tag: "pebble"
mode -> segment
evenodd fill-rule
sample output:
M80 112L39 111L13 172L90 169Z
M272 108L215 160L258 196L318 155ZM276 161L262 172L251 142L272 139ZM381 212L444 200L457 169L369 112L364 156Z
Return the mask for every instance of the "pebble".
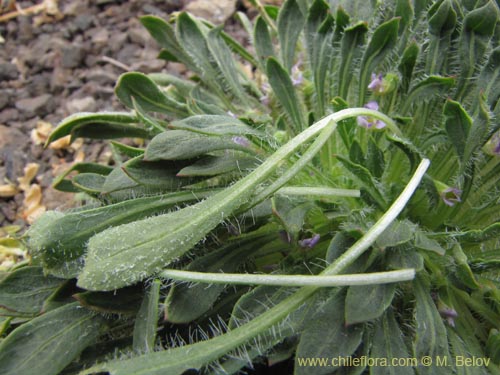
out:
M97 104L94 98L90 96L86 96L88 97L80 98L76 98L71 100L66 103L66 107L67 111L71 114L79 112L95 112L97 108Z
M0 63L0 81L7 80L13 80L18 78L19 72L15 64L9 63Z
M228 19L232 16L236 9L236 0L194 0L185 6L185 10L191 13L196 16L204 18L215 24L222 24Z
M16 101L15 105L18 110L30 116L40 115L41 116L45 115L51 112L55 109L55 104L54 100L50 94L44 94L31 98L21 99Z
M84 31L91 27L94 23L94 19L93 15L87 14L79 14L73 21L74 24L79 30Z
M4 124L8 123L12 121L15 121L19 119L19 111L15 108L7 108L0 112L0 124Z
M63 68L75 68L79 66L83 60L84 56L84 51L80 45L69 45L61 48L61 64Z

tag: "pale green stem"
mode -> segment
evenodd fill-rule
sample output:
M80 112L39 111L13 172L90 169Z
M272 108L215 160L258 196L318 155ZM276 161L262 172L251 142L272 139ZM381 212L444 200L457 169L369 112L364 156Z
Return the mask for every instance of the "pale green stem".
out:
M287 186L289 187L284 187L278 190L277 194L281 195L308 196L331 197L360 197L360 190L352 189L343 189L324 187L314 187L292 186Z
M250 0L250 3L257 8L258 11L261 16L276 34L278 30L274 22L268 14L264 7L260 1L261 0Z
M187 271L182 270L166 269L160 273L159 277L178 280L211 284L267 285L297 287L302 286L329 287L382 284L413 280L415 276L415 269L404 269L392 271L357 274L333 275L287 275L265 274L246 274L224 273L211 273Z

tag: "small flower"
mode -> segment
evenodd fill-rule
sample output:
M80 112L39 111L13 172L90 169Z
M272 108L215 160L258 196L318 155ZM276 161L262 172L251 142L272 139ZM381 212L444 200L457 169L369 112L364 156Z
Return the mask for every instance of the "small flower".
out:
M442 199L445 204L451 207L455 205L457 203L461 202L461 195L462 191L458 189L453 187L449 187L441 192L440 195Z
M318 243L320 239L320 235L319 234L315 234L313 237L304 239L299 241L299 246L303 248L307 248L311 249Z
M372 73L371 76L371 81L367 88L372 91L380 94L384 92L384 87L383 76L382 74L378 74Z
M301 63L300 59L296 64L292 66L292 71L291 78L293 86L297 86L301 84L303 81L303 76L302 72L299 68Z
M447 322L449 326L454 327L455 327L455 321L454 319L458 317L458 314L456 310L450 307L442 305L438 310L441 316L446 319Z
M374 118L370 116L358 116L357 119L357 124L362 127L370 129L371 128L381 129L385 127L387 125L382 121ZM364 107L368 109L374 110L378 110L379 106L377 102L375 101L369 101Z
M461 197L462 191L455 187L451 187L439 181L434 180L434 184L437 190L439 195L445 204L452 207L457 203L461 202Z
M232 141L236 144L243 147L249 147L250 145L250 143L248 139L242 136L234 136L233 138L232 136Z
M227 116L228 115L233 118L237 118L236 114L235 114L232 112L228 110L227 112Z
M500 156L500 131L499 131L494 134L486 144L483 150L488 154L492 156Z

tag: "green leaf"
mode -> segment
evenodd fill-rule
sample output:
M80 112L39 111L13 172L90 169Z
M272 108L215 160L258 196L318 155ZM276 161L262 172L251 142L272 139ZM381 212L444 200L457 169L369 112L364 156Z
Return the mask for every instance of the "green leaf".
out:
M414 320L416 324L415 330L414 351L415 358L421 358L424 356L429 356L433 358L441 357L439 358L449 357L447 332L442 319L431 296L431 291L422 278L418 277L413 283L416 302L415 315ZM419 367L419 374L442 374L440 367L431 366L429 367Z
M477 89L479 92L475 95L479 95L482 91L490 108L493 109L496 102L500 96L500 45L492 51L490 56L487 62L483 68L478 79L477 84Z
M383 23L376 28L365 51L361 65L360 71L359 96L358 105L363 106L366 102L365 94L372 73L376 73L377 68L384 60L392 50L396 43L398 36L399 23L400 19L398 18L395 18Z
M445 94L455 85L455 78L451 77L444 77L432 75L422 80L413 86L410 90L410 92L407 97L402 106L401 113L408 113L411 106L417 104L422 101L426 101Z
M425 232L420 231L416 231L415 234L415 247L422 250L431 251L436 253L439 255L443 256L445 253L445 249L435 240L426 236Z
M338 127L338 131L347 150L350 150L352 145L354 141L355 132L356 128L356 121L353 117L339 122ZM345 100L340 97L335 97L331 102L335 113L336 112L350 107Z
M179 61L183 63L191 70L198 71L196 66L179 42L176 37L173 29L170 24L169 24L159 17L153 16L140 16L140 21L162 48L166 49L169 54Z
M452 248L453 256L456 264L456 268L455 272L460 282L464 284L468 288L474 290L480 288L480 286L476 279L474 274L471 269L469 265L468 258L462 249L459 243L455 243Z
M387 206L384 198L378 186L376 181L371 174L366 168L359 164L354 163L349 160L338 155L336 157L343 165L356 179L364 188L366 191L374 201L382 209Z
M294 126L294 129L296 133L305 128L304 116L294 87L289 74L287 72L280 64L277 60L271 57L267 61L266 68L266 72L270 84L276 96L286 112Z
M429 10L428 13L429 32L434 36L440 39L444 38L452 33L455 28L456 23L457 19L457 15L454 9L450 0L441 1L435 2Z
M458 234L458 236L461 242L464 241L468 242L479 243L487 241L491 239L497 238L500 234L500 222L497 222L483 229L476 229L462 232Z
M396 220L378 237L376 242L377 246L383 248L390 247L394 247L408 242L413 238L413 234L416 226L407 221L402 221Z
M410 166L410 171L414 170L417 164L418 160L420 160L423 156L421 153L409 140L403 139L397 136L386 133L386 137L389 141L403 152L407 156Z
M208 135L250 135L263 136L262 132L247 125L235 118L225 115L196 115L180 120L174 121L169 124L169 128L179 130L186 130L197 133Z
M105 327L105 320L101 317L82 307L77 303L73 303L49 312L18 327L5 339L0 344L0 366L4 375L49 375L58 374L70 363L87 347L94 344Z
M103 185L105 181L106 177L100 174L94 173L80 173L74 177L71 181L75 188L80 191L87 193L90 195L96 195L101 193Z
M42 267L32 267L28 266L17 269L7 275L0 283L0 307L4 309L19 313L24 313L30 315L36 315L41 313L45 301L64 281L51 276L45 276Z
M144 160L149 162L161 160L180 160L191 159L214 151L225 150L236 150L248 152L252 151L249 140L242 136L209 136L204 134L181 130L171 130L162 133L153 138L146 149L144 156ZM179 163L171 165L178 168Z
M388 309L376 326L371 347L370 358L386 359L388 363L393 359L408 359L412 357L409 354L405 343L403 340L404 335L397 322L391 309ZM374 366L370 367L370 375L413 375L414 371L410 365L404 366L390 366Z
M323 302L306 324L301 335L295 358L295 375L313 375L330 374L335 367L306 366L300 362L306 358L316 358L347 357L353 354L362 342L363 329L360 325L352 326L348 326L344 320L344 294L333 291L332 296Z
M400 35L412 25L414 14L412 3L410 0L397 0L394 16L400 18L399 33Z
M196 161L195 163L181 169L177 174L177 176L182 177L213 176L234 171L238 171L244 173L245 170L252 169L261 163L257 158L249 157L243 155L239 153L226 153L222 156L214 156L208 155Z
M344 31L341 43L340 55L341 57L338 76L338 94L342 99L346 100L348 96L350 84L352 80L355 67L354 61L360 57L361 48L365 41L365 35L368 30L367 22L360 22L348 28Z
M123 164L122 168L128 176L139 184L156 190L165 192L177 190L184 186L190 185L198 180L187 178L179 178L177 175L178 171L192 162L190 161L174 162L175 161L163 160L153 161L145 160L141 157L137 157Z
M472 120L460 103L449 99L445 104L443 109L444 121L444 126L449 139L453 145L457 154L464 164L469 160L464 160L466 143L472 124Z
M404 51L399 64L398 69L401 75L401 92L406 93L410 86L412 79L414 68L416 64L418 56L420 52L420 48L416 41L412 40Z
M221 73L218 78L223 81L227 86L226 90L231 93L242 103L246 103L249 99L244 92L243 88L240 83L238 73L231 51L221 37L221 27L210 30L207 36L207 46L211 54Z
M143 297L142 288L137 286L133 286L131 287L123 288L110 292L102 292L88 291L74 294L73 296L81 305L90 310L102 313L112 314L122 314L129 315L136 314L139 309Z
M115 94L122 103L129 108L134 109L134 100L139 104L140 108L149 111L161 113L175 117L185 117L187 114L185 105L170 98L155 84L151 78L144 74L136 72L129 72L121 75L116 85Z
M196 86L195 82L180 78L174 75L166 73L151 73L147 75L153 82L160 86L164 87L173 86L178 91L180 95L187 97L190 93Z
M328 5L324 0L316 0L311 7L307 18L306 29L306 38L309 55L309 59L313 74L317 98L317 105L318 109L316 113L319 117L324 115L329 92L324 89L328 86L329 69L331 69L334 50L333 46L334 26L334 19L331 15L327 15Z
M281 47L281 52L283 61L283 65L287 72L291 72L292 64L293 66L296 46L300 33L301 33L305 23L305 17L301 10L297 0L286 0L282 6L279 13L277 22L278 34Z
M345 324L350 325L373 320L381 316L390 305L394 297L396 289L395 284L384 284L380 285L352 286L348 288L345 303Z
M225 285L219 284L212 285L200 284L190 285L185 284L175 284L170 291L165 302L165 318L170 322L178 324L183 323L188 323L200 317L212 308L218 297L225 290ZM257 249L268 241L268 239L259 239L251 238L250 240L236 241L204 256L199 257L189 264L186 269L190 271L217 272L221 272L230 273L236 271L239 266ZM194 300L197 304L192 304Z
M424 261L423 257L419 252L415 251L413 247L406 245L390 248L387 252L387 265L389 268L399 270L397 269L413 268L417 272L421 272L424 268Z
M186 202L199 199L211 194L207 191L200 191L195 194L188 192L173 193L154 197L139 198L101 207L85 207L75 212L64 213L51 211L46 213L34 223L28 232L27 243L34 257L41 260L46 272L62 277L74 277L83 265L81 258L85 251L88 240L97 233L111 227L141 219L157 213L163 212L167 209Z
M156 335L158 326L159 314L159 309L160 289L162 285L161 280L154 280L149 287L145 294L139 311L135 321L133 333L133 348L135 352L144 353L153 352L155 347Z
M255 49L260 62L263 67L265 67L267 59L270 57L276 57L271 37L269 31L268 27L265 21L260 16L255 20L254 33Z
M386 165L383 152L372 138L369 139L366 157L366 165L368 169L375 178L381 178L386 168Z
M71 183L71 180L65 178L71 173L75 171L81 173L96 173L102 175L108 175L114 168L100 164L94 163L77 163L56 178L55 178L53 182L52 187L58 190L66 192L76 192L80 191Z
M133 158L144 154L144 149L131 146L118 142L114 141L110 141L110 145L115 153L116 153L129 157Z
M130 124L138 124L138 118L134 115L127 113L115 112L117 113L80 113L72 115L66 118L56 127L47 140L46 145L47 145L67 135L71 135L73 140L77 137L73 135L77 130L82 129L80 132L85 132L90 133L90 129L94 127L98 128L104 139L104 134L112 134L111 138L122 137L126 137L130 136L135 137L140 135L144 136L148 133L142 128ZM116 133L120 134L115 137Z

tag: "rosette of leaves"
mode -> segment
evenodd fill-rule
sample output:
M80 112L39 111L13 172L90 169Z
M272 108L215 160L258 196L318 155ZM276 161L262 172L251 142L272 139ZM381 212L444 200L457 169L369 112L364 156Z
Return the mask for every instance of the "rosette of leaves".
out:
M0 365L6 374L108 373L113 374L181 374L191 368L205 374L235 374L257 362L295 361L294 374L366 373L377 374L397 369L388 367L322 367L305 359L366 356L376 358L447 358L450 371L462 372L451 358L458 356L488 358L470 371L475 374L498 373L500 360L499 186L500 170L500 84L499 9L496 1L415 0L373 1L286 0L280 8L255 3L261 13L252 21L240 12L236 17L248 34L249 47L244 47L221 28L182 12L167 20L148 15L140 19L161 48L159 58L184 64L191 73L186 77L131 72L120 76L115 93L129 113L78 113L64 120L50 136L49 143L64 136L108 139L115 158L114 166L80 162L53 183L57 189L84 194L87 204L68 212L46 212L31 228L24 239L33 261L4 275L0 285L1 326ZM321 279L338 274L358 274L362 285L344 280L322 288ZM440 367L397 367L398 374L442 373ZM391 282L387 275L398 269L412 270L405 281ZM318 274L317 280L302 289L304 274ZM431 160L419 189L415 188L423 174L421 159ZM130 147L129 138L143 138L145 147ZM237 282L217 276L241 274Z

